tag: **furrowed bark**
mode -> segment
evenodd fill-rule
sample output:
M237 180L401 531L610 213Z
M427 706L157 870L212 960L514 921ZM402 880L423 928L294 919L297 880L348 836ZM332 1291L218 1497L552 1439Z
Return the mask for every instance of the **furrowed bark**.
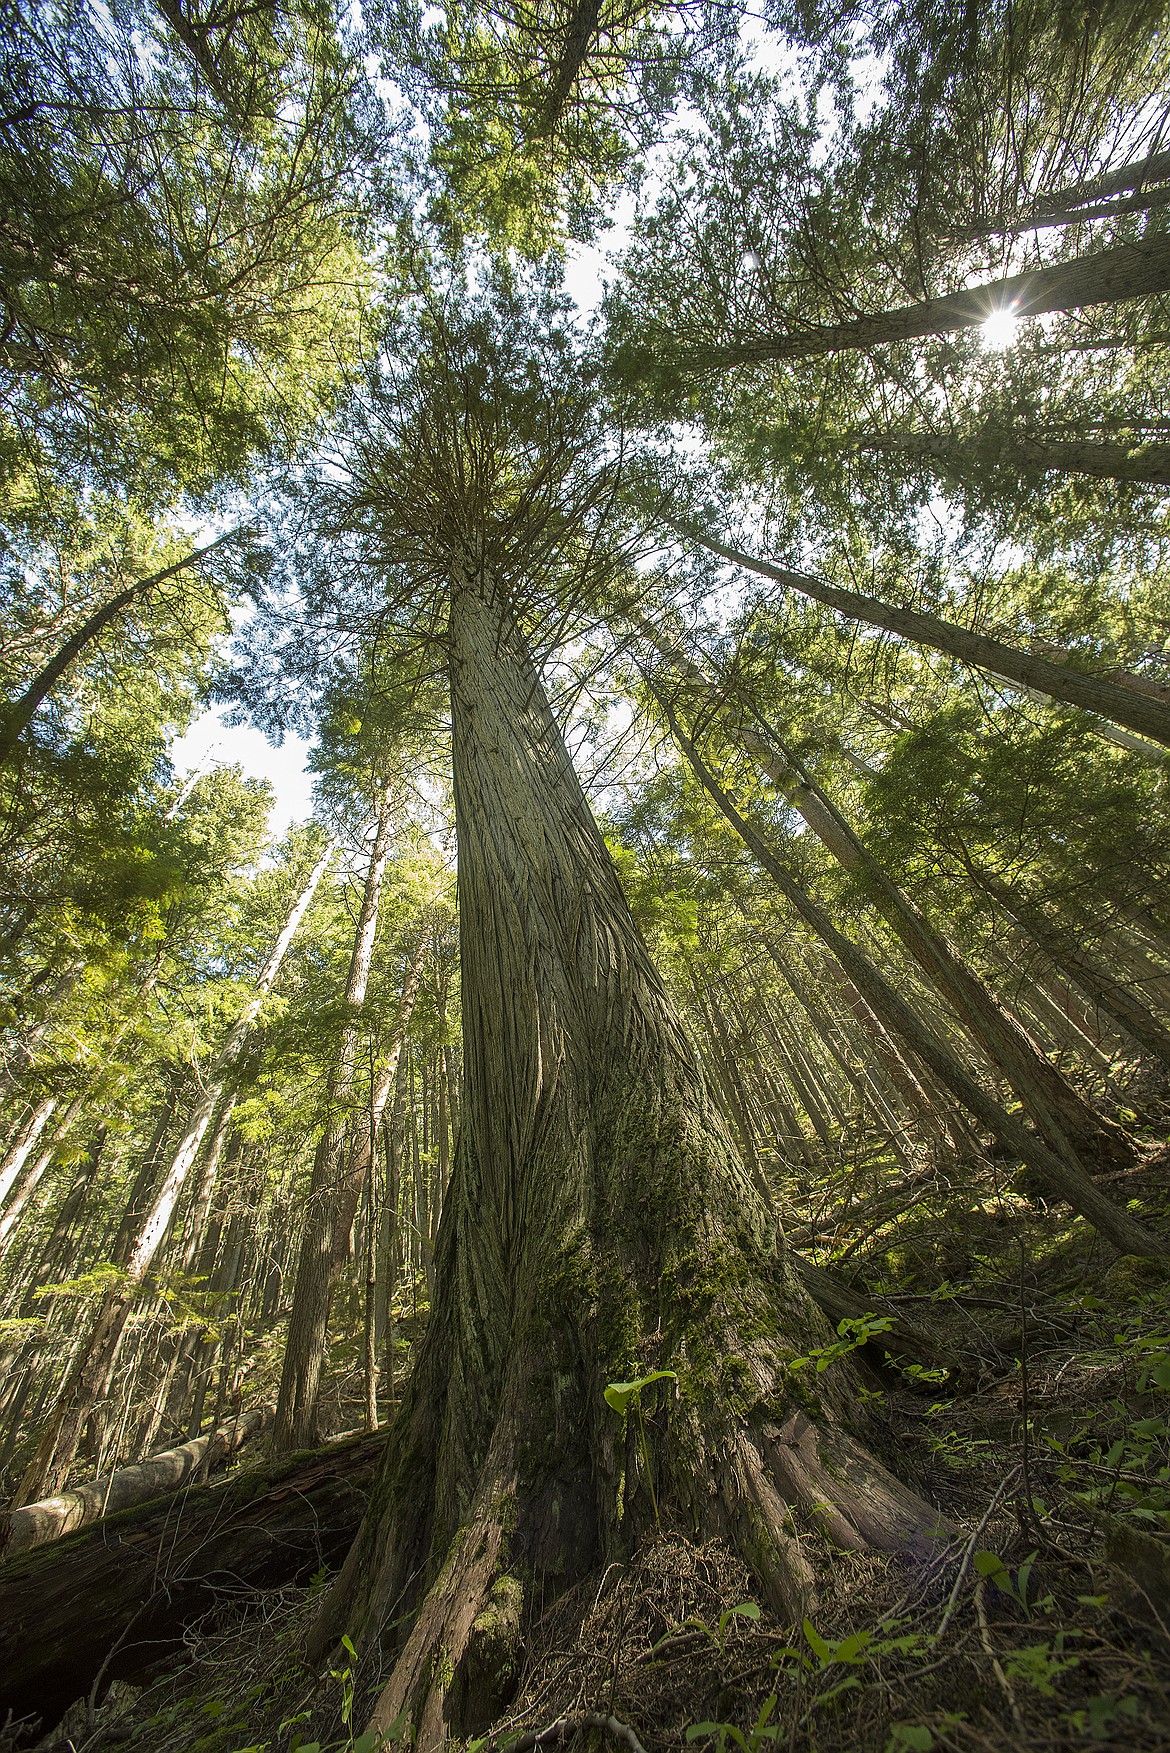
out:
M748 1555L769 1601L789 1615L808 1608L823 1556L815 1531L860 1549L931 1552L938 1515L885 1471L844 1428L857 1383L848 1365L814 1378L789 1366L832 1333L802 1289L769 1210L737 1157L688 1041L636 929L524 644L488 572L472 559L454 582L449 635L459 878L465 1077L461 1132L437 1241L432 1316L389 1441L368 1517L310 1641L317 1658L345 1631L390 1672L370 1722L386 1729L405 1711L421 1753L491 1723L515 1684L528 1601L549 1599L665 1522L729 1539ZM674 1386L648 1388L640 1411L619 1419L604 1399L605 1385L656 1368L674 1371Z

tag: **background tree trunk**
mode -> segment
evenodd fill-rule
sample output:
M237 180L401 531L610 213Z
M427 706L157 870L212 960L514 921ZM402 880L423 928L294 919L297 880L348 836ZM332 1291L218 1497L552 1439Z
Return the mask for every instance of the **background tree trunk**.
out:
M723 559L763 575L854 620L889 631L916 644L939 651L1028 690L1034 690L1093 713L1170 747L1170 707L1108 678L1011 647L994 638L947 622L936 616L845 590L814 577L752 558L713 539L690 530L679 530L681 536Z
M221 1098L225 1075L240 1061L252 1027L336 848L331 841L295 902L260 975L253 994L209 1071L206 1090L192 1115L163 1182L137 1232L125 1266L125 1278L106 1293L62 1385L55 1407L16 1495L18 1505L61 1489L72 1466L85 1423L105 1388L133 1302L166 1235L181 1192Z
M381 891L392 840L392 794L388 783L379 801L375 836L369 860L344 994L346 1017L328 1079L325 1130L315 1154L294 1288L273 1435L274 1453L309 1446L317 1438L317 1410L331 1296L336 1273L335 1257L347 1182L344 1167L347 1138L355 1118L353 1102L358 1037L357 1018L365 999L378 923Z

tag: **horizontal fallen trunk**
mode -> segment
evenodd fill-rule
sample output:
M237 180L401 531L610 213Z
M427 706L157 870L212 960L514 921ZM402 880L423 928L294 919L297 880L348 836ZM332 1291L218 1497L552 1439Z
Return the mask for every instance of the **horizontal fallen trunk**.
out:
M114 1471L64 1493L13 1510L0 1520L0 1556L6 1556L61 1539L66 1535L104 1517L176 1491L203 1472L231 1457L267 1424L271 1416L270 1406L238 1416L207 1434Z
M873 1343L890 1356L928 1366L957 1370L961 1362L953 1350L918 1324L909 1320L881 1298L866 1292L858 1292L837 1276L815 1265L793 1251L792 1261L807 1292L834 1325L845 1319L855 1320L868 1315L884 1316L892 1322L889 1328L873 1336Z
M300 1584L324 1568L339 1564L361 1521L370 1480L384 1446L384 1433L374 1433L245 1471L212 1485L190 1485L181 1492L106 1518L50 1547L25 1551L0 1563L0 1720L34 1713L51 1727L77 1697L87 1694L101 1672L103 1687L115 1678L140 1682L148 1667L182 1644L184 1630L214 1606L224 1591L235 1601L247 1590Z

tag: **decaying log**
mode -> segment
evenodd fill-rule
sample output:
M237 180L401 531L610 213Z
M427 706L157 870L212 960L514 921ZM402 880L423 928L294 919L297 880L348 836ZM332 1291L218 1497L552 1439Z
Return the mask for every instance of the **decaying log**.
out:
M249 1438L259 1433L271 1419L271 1406L238 1416L202 1436L119 1469L58 1495L13 1510L0 1517L0 1556L7 1557L26 1549L55 1541L106 1516L152 1500L176 1490L236 1453Z
M893 1323L885 1332L875 1335L873 1343L893 1357L934 1367L957 1369L960 1361L951 1348L872 1293L856 1291L842 1279L813 1264L794 1250L792 1259L806 1290L834 1325L845 1318L854 1319L870 1314L889 1317Z
M362 1519L368 1487L385 1441L385 1432L360 1436L239 1473L212 1485L196 1485L106 1518L47 1547L26 1551L0 1562L0 1718L37 1713L48 1727L102 1674L102 1687L114 1679L139 1680L150 1666L181 1643L183 1631L227 1594L237 1599L244 1590L304 1582L321 1568L339 1565Z

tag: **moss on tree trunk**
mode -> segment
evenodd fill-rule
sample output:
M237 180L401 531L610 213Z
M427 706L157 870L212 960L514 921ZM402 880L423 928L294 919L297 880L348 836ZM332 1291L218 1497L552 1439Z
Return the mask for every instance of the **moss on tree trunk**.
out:
M792 1365L833 1335L801 1285L765 1204L738 1157L688 1041L638 934L523 641L485 571L470 567L453 590L450 636L466 1072L463 1122L439 1235L433 1314L361 1532L314 1632L317 1656L345 1631L388 1677L370 1719L385 1729L406 1713L423 1749L484 1724L504 1707L527 1604L549 1598L653 1531L657 1519L704 1539L721 1533L750 1561L772 1606L790 1616L808 1608L833 1546L916 1552L930 1546L938 1515L872 1458L848 1428L856 1379L846 1363L821 1375ZM605 1402L605 1385L657 1370L675 1372L637 1396L623 1419Z

